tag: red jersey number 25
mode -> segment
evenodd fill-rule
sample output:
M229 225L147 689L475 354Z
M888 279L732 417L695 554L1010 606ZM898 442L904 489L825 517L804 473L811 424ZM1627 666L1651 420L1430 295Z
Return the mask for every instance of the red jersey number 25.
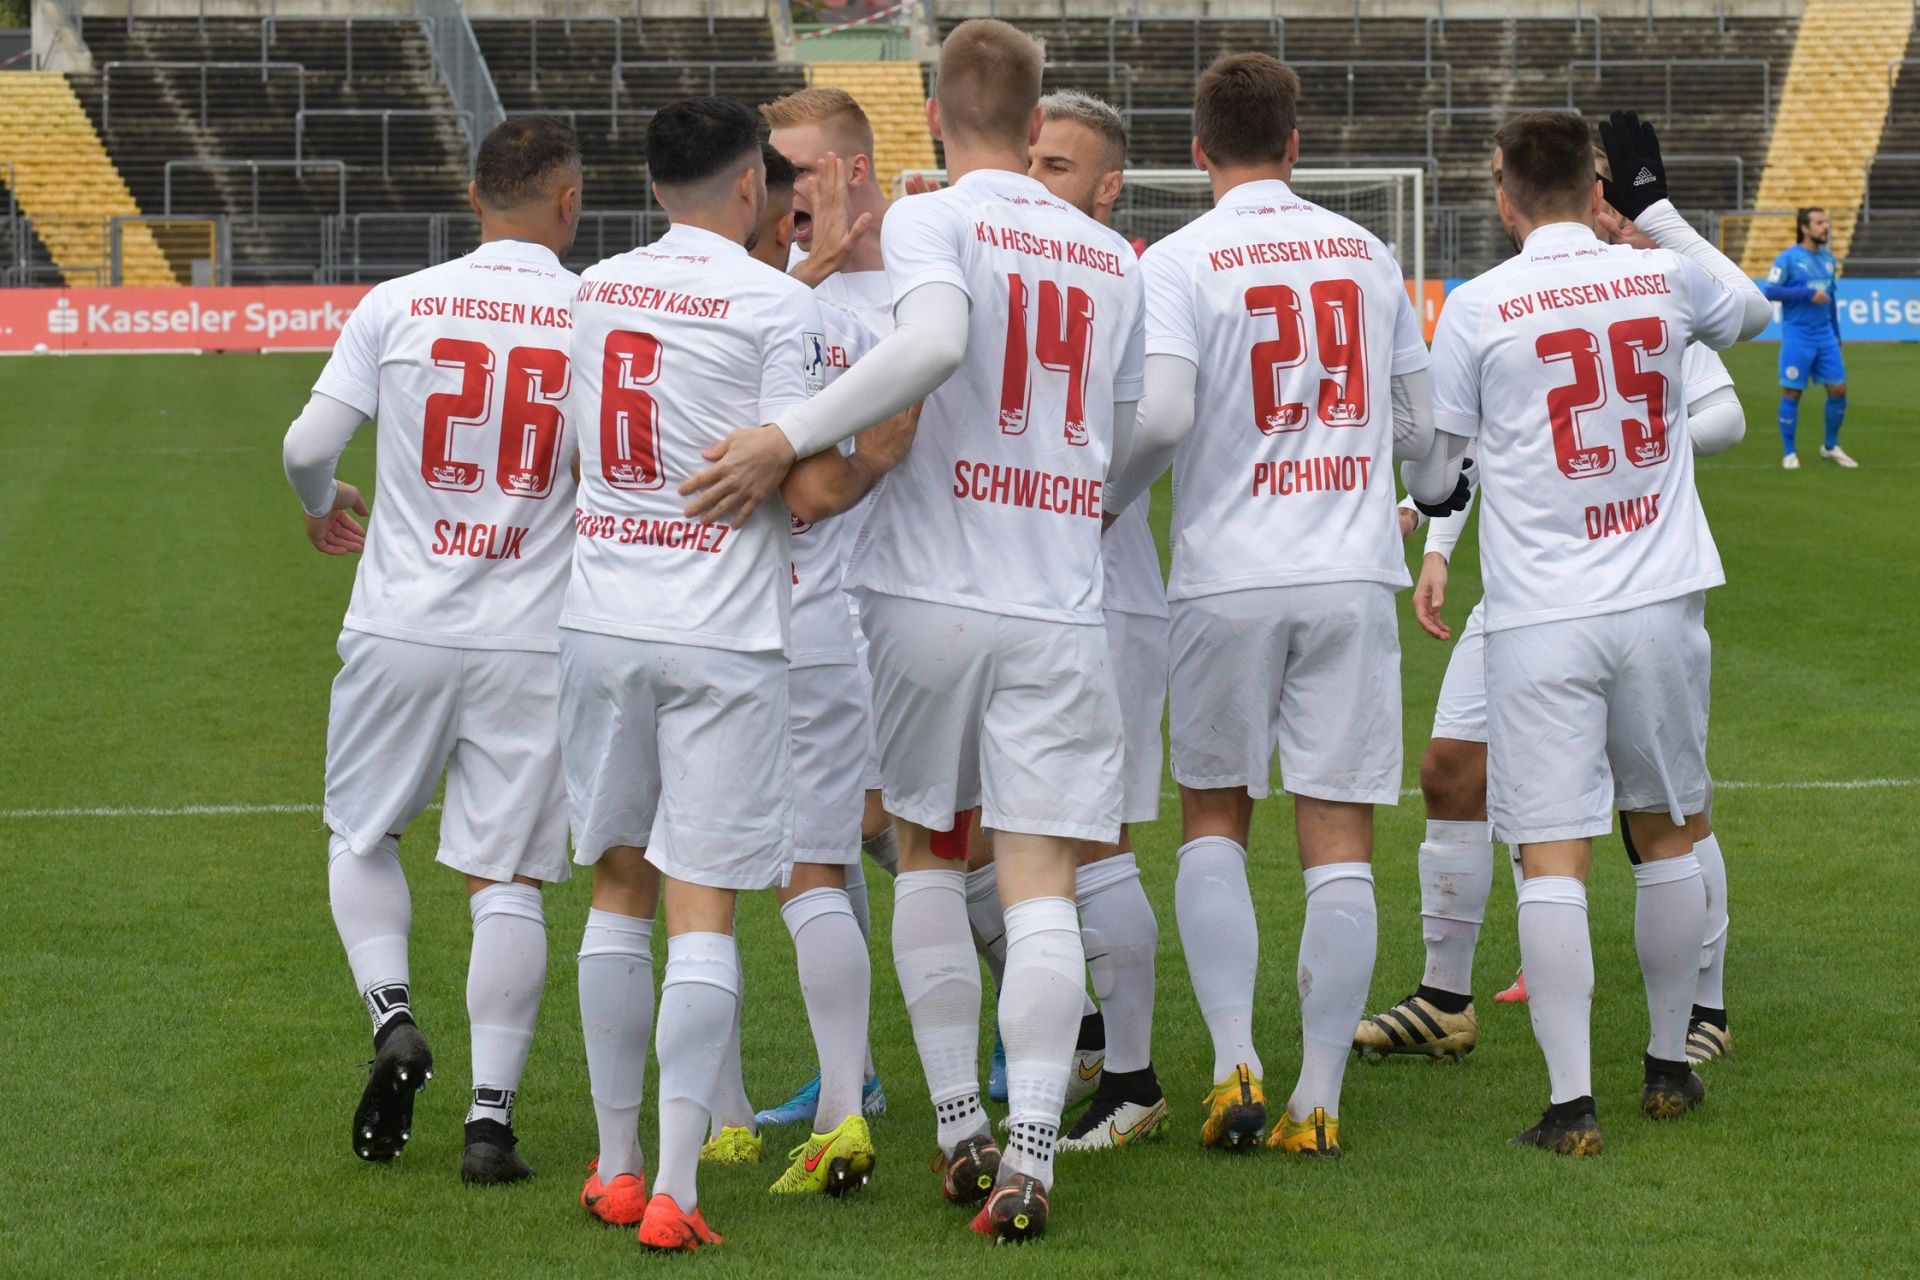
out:
M1547 400L1557 467L1571 480L1610 474L1618 464L1613 445L1586 437L1582 418L1606 405L1609 399L1606 364L1597 334L1582 329L1568 329L1541 335L1536 340L1536 354L1545 365L1569 364L1571 380L1548 391ZM1642 359L1667 352L1668 330L1659 316L1617 321L1606 331L1614 386L1624 401L1641 406L1643 415L1621 417L1622 450L1633 467L1649 467L1665 461L1668 455L1668 382L1658 370L1643 367Z
M501 492L513 497L544 499L551 492L565 423L559 404L568 390L569 368L566 352L548 348L514 347L506 359L506 392L501 404L495 480ZM458 457L458 429L483 427L493 418L495 354L484 342L441 337L430 348L436 366L461 372L461 384L458 392L436 392L426 399L421 467L422 478L429 487L451 492L475 492L484 486L487 471L481 464Z

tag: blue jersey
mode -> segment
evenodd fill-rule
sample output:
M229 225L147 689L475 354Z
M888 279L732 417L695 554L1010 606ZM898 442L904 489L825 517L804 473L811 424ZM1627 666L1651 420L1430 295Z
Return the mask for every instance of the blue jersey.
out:
M1808 341L1826 342L1838 338L1837 289L1837 262L1825 247L1812 252L1796 244L1778 256L1762 290L1769 299L1781 304L1782 324L1786 335ZM1816 305L1811 299L1816 290L1827 294L1826 303Z

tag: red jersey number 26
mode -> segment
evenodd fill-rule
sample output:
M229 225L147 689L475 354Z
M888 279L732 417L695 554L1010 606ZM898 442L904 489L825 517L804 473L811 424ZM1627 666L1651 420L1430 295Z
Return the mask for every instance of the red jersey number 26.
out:
M549 348L514 347L506 359L506 392L501 404L494 483L508 496L543 500L551 491L565 424L559 404L568 390L569 368L566 352ZM426 398L420 474L430 488L455 492L476 492L486 483L486 467L459 456L459 429L484 427L493 417L495 354L484 342L442 337L433 343L430 354L437 367L460 371L461 384L458 392L437 392Z

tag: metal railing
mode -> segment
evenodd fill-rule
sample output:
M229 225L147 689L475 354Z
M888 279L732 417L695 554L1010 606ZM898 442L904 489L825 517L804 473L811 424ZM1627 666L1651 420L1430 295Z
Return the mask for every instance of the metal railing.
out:
M507 117L540 116L550 116L562 118L577 129L582 120L608 120L610 124L609 132L611 136L619 136L622 119L649 121L656 113L656 108L618 108L614 110L569 108L528 108L509 111Z
M291 22L322 23L344 26L344 79L351 82L354 78L354 33L356 18L349 16L343 19L303 15L284 17L270 15L260 18L260 56L263 63L268 59L270 43L278 37L278 25ZM395 16L385 16L370 20L388 24L406 20ZM421 23L423 33L430 35ZM369 19L360 19L363 23Z
M613 31L613 62L616 66L623 58L623 20L617 17L572 18L570 4L567 16L559 20L564 24L565 34L571 38L574 21L596 24L611 23ZM551 18L529 18L527 22L529 30L528 49L528 73L530 82L537 85L539 78L539 30L541 23L556 21Z
M163 167L163 214L168 217L173 216L173 177L176 170L247 170L250 178L252 214L257 217L260 212L260 170L293 170L297 180L309 169L332 170L337 176L337 209L340 216L346 215L347 165L340 160L224 160L174 159L166 161Z
M1572 19L1577 39L1581 25L1591 23L1593 31L1593 65L1597 71L1602 64L1603 43L1601 18L1597 15L1582 14L1576 9ZM1444 38L1446 27L1445 8L1442 0L1439 13L1425 18L1424 43L1424 55L1431 62L1433 55L1433 45L1436 31ZM1518 40L1509 45L1508 67L1510 71L1518 71ZM1519 21L1546 21L1547 19L1529 19Z
M1892 162L1920 166L1920 153L1880 153L1870 158L1863 166L1863 185L1862 202L1858 217L1861 222L1870 221L1873 213L1872 196L1872 178L1876 166L1882 162Z
M506 118L504 108L466 12L458 0L415 0L414 13L424 24L432 51L435 71L446 86L457 109L464 113L468 124L469 160L476 154L481 140Z
M790 65L766 61L737 60L665 61L617 61L612 64L611 88L609 108L618 112L625 74L630 71L682 72L701 71L706 73L707 95L719 94L719 71L747 71L798 74L798 69Z
M403 108L317 108L300 110L295 117L295 141L294 158L296 162L304 161L306 121L316 118L378 118L380 122L381 154L381 173L383 178L390 177L390 122L395 117L421 119L455 119L463 133L472 134L471 121L467 112L458 110Z
M1443 82L1443 109L1450 109L1453 104L1453 69L1450 62L1429 59L1413 60L1352 59L1348 60L1308 60L1289 63L1295 70L1342 69L1345 73L1346 101L1345 124L1354 124L1356 119L1356 82L1355 69L1375 69L1420 68L1426 81L1431 81L1436 67L1441 71Z
M1669 164L1729 163L1733 167L1735 183L1735 207L1745 207L1744 157L1734 153L1675 153L1665 153L1664 158Z
M1136 2L1132 16L1114 16L1107 19L1107 50L1109 67L1117 62L1117 30L1121 24L1130 25L1133 34L1138 35L1143 24L1190 26L1193 34L1192 73L1196 80L1206 64L1202 60L1200 31L1206 26L1227 24L1244 25L1261 19L1200 17L1140 16ZM1284 61L1286 56L1285 20L1275 9L1267 19L1268 31L1275 41L1274 55ZM1062 22L1066 22L1063 1Z
M200 62L181 60L148 61L119 60L107 62L101 70L102 92L102 130L111 129L113 72L117 69L139 69L159 71L193 70L198 72L199 103L199 125L204 129L208 124L208 71L219 69L259 70L261 83L267 83L271 72L277 70L293 70L297 76L297 110L304 110L306 101L306 69L303 63L291 62L234 62L230 61Z
M1108 103L1121 111L1124 118L1134 110L1133 101L1134 75L1131 65L1126 63L1074 62L1050 62L1043 63L1043 78L1051 73L1062 72L1091 71L1097 70L1106 76L1110 86L1117 82L1120 86L1122 101ZM1075 87L1085 90L1090 86L1076 83Z
M1760 68L1763 106L1762 121L1772 121L1771 59L1718 59L1671 58L1667 59L1609 59L1591 68L1596 79L1603 79L1608 70L1635 67L1663 69L1664 109L1661 119L1668 121L1673 120L1673 74L1676 67L1692 68L1711 67L1755 67ZM1582 62L1565 64L1567 90L1565 109L1576 110L1574 71L1587 69L1587 64Z

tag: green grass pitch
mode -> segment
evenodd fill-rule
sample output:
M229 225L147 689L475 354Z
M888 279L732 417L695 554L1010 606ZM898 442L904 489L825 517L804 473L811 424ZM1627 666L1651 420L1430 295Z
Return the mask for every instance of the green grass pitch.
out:
M1733 354L1750 426L1746 445L1699 470L1731 582L1709 604L1716 663L1712 751L1721 831L1731 876L1730 999L1735 1055L1711 1067L1705 1109L1670 1126L1641 1121L1634 1106L1646 1016L1631 940L1632 882L1616 839L1601 843L1593 892L1596 1087L1610 1152L1583 1164L1504 1147L1544 1106L1545 1075L1523 1011L1489 1001L1516 966L1511 887L1499 873L1479 961L1482 1046L1463 1064L1354 1065L1343 1102L1346 1158L1325 1164L1204 1154L1195 1139L1210 1056L1178 948L1171 894L1176 805L1136 838L1162 930L1156 1063L1174 1108L1164 1141L1102 1158L1063 1157L1051 1239L989 1257L927 1173L932 1120L885 945L875 947L875 1052L893 1107L876 1128L881 1160L875 1184L847 1202L776 1202L764 1193L779 1165L706 1173L702 1201L727 1247L683 1263L644 1258L629 1234L590 1223L575 1202L595 1141L572 975L588 894L584 877L548 893L552 974L516 1127L540 1177L515 1189L465 1189L455 1179L467 1080L463 992L469 928L458 876L434 867L431 814L403 842L414 890L416 1006L441 1062L404 1156L384 1169L354 1159L346 1138L368 1036L328 914L318 814L27 816L26 810L316 804L333 648L354 565L311 552L280 471L279 439L320 365L315 357L85 358L0 361L0 977L3 981L0 1275L604 1275L680 1264L704 1274L1157 1276L1185 1274L1912 1274L1914 983L1920 934L1909 886L1920 839L1920 538L1915 538L1920 357L1908 348L1854 346L1847 441L1863 469L1778 469L1772 347ZM1265 940L1257 1028L1272 1094L1284 1099L1298 1061L1293 966L1302 901L1285 801L1262 806L1252 851ZM757 1101L783 1098L812 1061L787 938L767 894L743 905L748 1090ZM1423 813L1414 799L1378 818L1379 1005L1411 990L1421 967L1414 859ZM1405 622L1406 775L1411 786L1447 652ZM1478 590L1469 538L1447 612L1458 626ZM345 458L343 476L370 483L372 431ZM1801 433L1817 445L1821 412L1813 395ZM885 938L890 896L876 890L875 933ZM770 1160L801 1134L772 1134Z

